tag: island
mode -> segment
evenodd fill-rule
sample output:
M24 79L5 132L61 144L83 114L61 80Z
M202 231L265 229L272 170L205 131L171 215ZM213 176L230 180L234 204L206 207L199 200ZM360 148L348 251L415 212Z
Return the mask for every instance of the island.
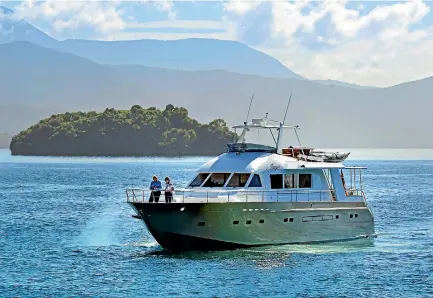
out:
M188 116L188 111L182 107L176 107L170 104L162 111L154 107L144 108L136 104L129 110L106 109L103 113L91 112L80 112L57 114L45 119L14 136L10 144L11 155L60 156L202 156L216 155L222 152L226 144L234 141L236 134L230 131L225 121L221 119L214 120L207 124L202 124Z

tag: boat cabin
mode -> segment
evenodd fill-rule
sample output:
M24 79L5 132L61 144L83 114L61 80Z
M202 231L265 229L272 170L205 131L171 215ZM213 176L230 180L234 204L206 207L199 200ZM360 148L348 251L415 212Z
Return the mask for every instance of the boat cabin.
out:
M181 202L262 202L266 201L273 202L289 202L355 201L364 201L364 195L362 189L362 167L345 167L337 154L320 151L325 157L313 156L313 149L301 146L297 132L300 126L287 126L282 123L275 125L270 125L264 120L255 119L253 122L233 127L243 129L238 139L226 146L226 152L208 161L198 169L196 174L188 183L185 189L177 189L175 195L181 196ZM270 146L245 142L245 134L253 129L269 130L276 146ZM293 129L299 142L299 146L279 149L282 133L285 128ZM325 159L327 153L331 159Z

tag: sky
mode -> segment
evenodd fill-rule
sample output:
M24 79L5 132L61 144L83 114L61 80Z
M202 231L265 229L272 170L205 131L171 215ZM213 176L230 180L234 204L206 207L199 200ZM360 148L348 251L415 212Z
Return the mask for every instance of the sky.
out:
M274 1L231 0L223 1L49 1L0 1L0 5L13 9L18 16L59 40L72 38L110 40L145 39L177 39L195 37L235 40L273 56L293 71L309 79L333 79L363 85L384 87L433 76L433 2L419 0L399 1L311 1L307 0L295 1L278 0Z

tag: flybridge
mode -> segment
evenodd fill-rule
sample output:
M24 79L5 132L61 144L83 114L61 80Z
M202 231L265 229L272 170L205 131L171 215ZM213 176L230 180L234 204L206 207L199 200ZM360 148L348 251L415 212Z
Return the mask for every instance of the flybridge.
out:
M246 120L242 125L237 125L232 127L237 135L237 129L242 129L240 136L231 144L226 145L227 152L256 152L277 153L300 160L311 162L343 162L351 152L337 152L319 151L312 148L303 147L301 143L297 130L300 129L299 125L285 125L285 121L292 97L290 96L283 121L269 120L267 112L264 118L252 119L250 123L248 120L250 111L254 95L252 96ZM246 143L245 135L253 129L262 130L268 130L270 133L274 142L275 146L268 146L261 144ZM294 130L296 137L299 146L291 146L288 148L282 148L281 153L279 151L282 135L284 129Z
M297 138L300 147L302 147L299 138L297 131L300 128L299 125L285 125L285 121L290 104L292 96L291 94L286 109L283 121L269 120L268 118L268 112L264 118L254 119L249 123L248 120L254 96L253 93L247 115L246 121L242 125L238 125L231 127L235 130L235 134L237 129L242 129L241 134L237 140L235 140L235 144L230 144L228 145L245 144L244 146L242 145L237 146L236 148L241 149L245 146L245 150L253 144L249 144L245 143L245 139L246 133L252 129L265 130L269 130L275 144L275 147L266 146L273 149L274 153L279 152L278 151L282 137L283 129L293 129ZM255 147L261 145L254 144Z

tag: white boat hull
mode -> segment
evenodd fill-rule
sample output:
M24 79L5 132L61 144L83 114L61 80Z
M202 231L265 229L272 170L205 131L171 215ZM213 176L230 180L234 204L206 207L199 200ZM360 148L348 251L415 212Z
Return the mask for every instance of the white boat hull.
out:
M318 202L314 203L304 202L279 203L184 203L163 204L141 203L130 203L147 226L149 230L162 247L174 251L180 251L192 249L204 249L208 250L265 245L343 241L374 236L374 222L372 214L363 202Z

